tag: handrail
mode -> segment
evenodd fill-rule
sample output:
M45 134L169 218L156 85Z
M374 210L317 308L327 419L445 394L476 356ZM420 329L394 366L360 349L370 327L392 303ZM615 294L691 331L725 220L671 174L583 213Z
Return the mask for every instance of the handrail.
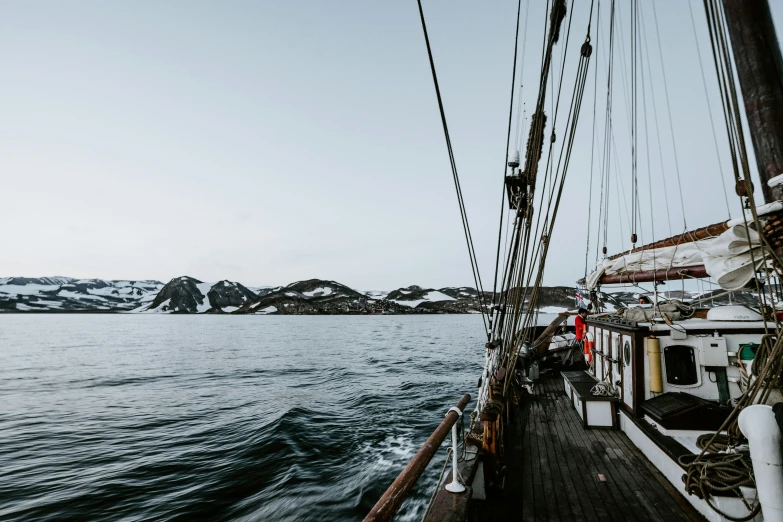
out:
M390 486L365 518L363 522L384 522L392 520L396 512L441 445L453 425L457 422L459 415L451 409L444 419L409 462L405 468ZM471 398L470 394L465 394L455 406L460 412L464 410Z

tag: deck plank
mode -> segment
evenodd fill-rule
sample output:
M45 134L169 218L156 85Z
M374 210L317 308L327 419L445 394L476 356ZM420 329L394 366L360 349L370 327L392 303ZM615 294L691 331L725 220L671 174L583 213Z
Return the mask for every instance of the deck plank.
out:
M581 419L573 414L573 407L568 397L564 396L558 403L558 410L563 420L562 424L564 436L573 446L577 455L577 474L578 480L585 488L586 493L595 507L597 520L626 520L625 514L610 512L609 507L616 504L611 492L606 483L599 481L598 474L604 469L600 464L596 464L591 453L591 448L584 436L584 429L581 424Z
M487 520L566 521L604 522L609 520L645 522L655 520L698 521L705 520L630 441L622 431L602 429L585 429L580 418L565 394L560 376L544 376L531 395L524 392L513 427L510 448L513 458L509 459L506 479L507 491L482 503L472 514L471 519L477 522ZM600 473L606 480L598 479Z
M630 465L634 467L644 467L648 469L649 473L639 475L645 482L647 486L652 488L659 500L663 501L671 514L678 520L687 521L699 521L704 519L692 507L687 500L652 464L631 442L628 437L618 432L615 435L626 448L630 459ZM676 502L676 506L668 501L673 498Z
M564 493L567 498L568 502L560 502L559 505L570 509L571 515L571 520L586 521L587 517L583 508L583 499L580 499L579 490L580 482L568 463L574 459L568 439L561 436L559 430L561 426L557 413L557 396L548 391L546 395L546 406L548 410L554 413L548 426L547 441L554 449L558 461L560 474L562 478Z
M543 469L547 469L548 473L540 474L543 485L543 497L547 519L552 521L561 520L557 509L558 497L558 492L555 488L553 476L555 469L556 463L552 461L546 443L546 435L544 424L544 419L546 412L539 401L534 401L531 406L533 433L539 452L539 466Z
M607 461L604 457L603 447L598 443L592 430L583 427L581 418L574 409L570 401L564 395L558 411L562 424L570 426L573 441L579 448L587 463L587 467L580 473L579 478L587 485L589 494L595 498L601 498L609 519L621 521L630 520L638 520L638 511L631 509L623 509L627 502L626 497L621 489L617 487L616 470L609 466ZM599 474L605 476L605 481L599 480ZM551 382L544 381L543 385L551 385Z

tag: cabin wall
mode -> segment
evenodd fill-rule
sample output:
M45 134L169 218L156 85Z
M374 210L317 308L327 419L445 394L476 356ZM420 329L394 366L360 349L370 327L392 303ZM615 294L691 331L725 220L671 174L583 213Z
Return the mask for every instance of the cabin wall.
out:
M661 348L663 387L663 392L685 392L701 398L713 401L718 400L719 394L717 376L714 372L708 370L706 358L701 349L702 344L714 338L713 333L701 332L696 332L683 339L673 339L671 335L659 337ZM749 343L760 344L762 334L746 333L733 333L718 336L725 340L727 366L719 366L725 368L728 382L729 395L731 399L739 398L742 394L739 382L741 378L741 371L739 367L738 353L741 345ZM698 380L696 384L679 385L672 383L667 371L667 367L665 357L666 347L675 346L689 346L694 354ZM645 388L645 399L652 398L648 378ZM648 355L645 350L645 375L649 376L649 364Z
M741 345L752 343L759 344L763 334L762 330L727 331L715 338L715 330L685 331L684 327L672 336L670 331L651 332L646 326L633 327L616 325L599 321L588 321L588 330L594 342L594 363L591 372L598 380L603 380L608 375L621 402L622 407L629 413L637 417L641 415L639 407L642 402L659 394L650 392L650 363L644 340L654 334L660 342L663 392L684 392L711 401L719 401L718 376L711 365L725 369L728 385L729 399L736 399L743 393L740 384L742 377L738 358ZM695 375L695 382L676 383L674 378L683 370L678 357L687 353L692 353L692 366L686 365L688 377ZM674 368L675 376L670 375L667 366L667 358L672 360L668 367ZM710 348L713 344L719 347Z
M595 361L591 373L599 380L604 380L608 375L614 387L615 393L620 397L622 405L631 410L635 408L634 399L636 395L634 388L636 384L635 374L636 362L634 355L636 348L635 336L633 332L613 330L602 324L588 324L588 330L594 342L594 355ZM629 357L625 358L625 344L628 344Z

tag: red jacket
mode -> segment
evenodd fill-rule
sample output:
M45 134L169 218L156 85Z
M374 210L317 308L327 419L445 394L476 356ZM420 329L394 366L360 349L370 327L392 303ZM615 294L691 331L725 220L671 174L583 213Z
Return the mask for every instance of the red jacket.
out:
M575 319L576 335L576 340L584 340L586 331L586 327L585 320L578 314Z

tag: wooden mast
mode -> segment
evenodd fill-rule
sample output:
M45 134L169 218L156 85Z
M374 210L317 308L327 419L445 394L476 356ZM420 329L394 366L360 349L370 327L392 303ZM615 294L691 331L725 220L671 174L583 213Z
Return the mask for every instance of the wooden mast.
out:
M767 181L783 172L783 63L768 0L722 0L743 99L765 201L770 202L783 199L783 186L769 187Z

